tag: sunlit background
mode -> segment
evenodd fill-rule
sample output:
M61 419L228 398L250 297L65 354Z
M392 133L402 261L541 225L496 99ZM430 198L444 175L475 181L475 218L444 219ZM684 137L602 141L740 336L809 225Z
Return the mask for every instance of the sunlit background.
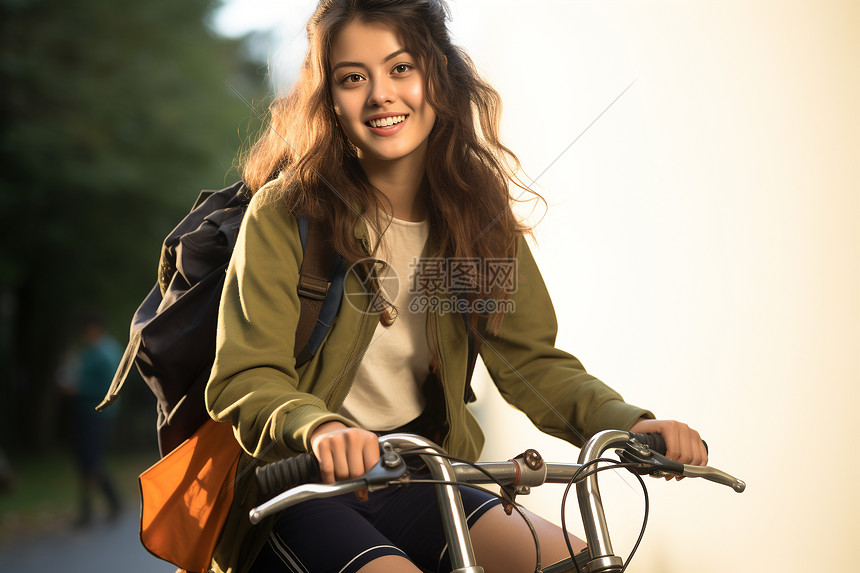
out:
M536 242L533 248L553 297L560 325L558 343L631 402L650 408L660 417L680 418L700 430L710 445L712 464L747 481L748 489L741 496L722 486L690 480L677 483L649 480L652 517L631 572L849 571L860 520L860 497L855 486L858 464L852 441L860 392L860 117L860 7L850 1L726 1L691 2L451 0L453 34L504 98L503 137L523 162L524 176L550 205L531 214ZM315 2L232 0L211 15L210 28L227 37L255 36L243 48L251 61L270 61L275 90L288 88L305 48L303 28ZM578 450L540 434L499 398L483 370L476 373L477 410L487 433L486 458L507 458L533 446L553 460L573 460ZM601 482L616 550L626 556L641 526L642 496L633 478L609 476ZM523 501L557 522L560 488L546 487ZM237 91L252 102L251 84L240 84Z

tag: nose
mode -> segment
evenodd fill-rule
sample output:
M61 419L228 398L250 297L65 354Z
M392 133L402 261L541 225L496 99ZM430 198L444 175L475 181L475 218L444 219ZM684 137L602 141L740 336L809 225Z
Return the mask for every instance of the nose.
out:
M396 100L396 93L394 87L390 78L385 74L374 78L370 83L370 89L367 104L370 107L380 107L393 102Z

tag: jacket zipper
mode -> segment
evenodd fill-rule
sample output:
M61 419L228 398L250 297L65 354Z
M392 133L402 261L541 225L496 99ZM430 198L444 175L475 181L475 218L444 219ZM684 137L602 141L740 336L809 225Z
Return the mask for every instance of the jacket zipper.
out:
M352 363L358 353L357 350L363 339L370 308L370 304L368 307L363 314L359 329L358 335L355 343L350 353L345 367L352 370L347 381L347 394L352 385L357 374L358 367L360 366L360 360L353 364ZM342 397L335 403L333 402L329 408L330 411L337 413L346 397L346 392ZM343 381L334 387L328 399L332 399L341 389L345 382Z
M446 372L445 362L442 353L442 343L439 338L438 317L436 314L428 314L428 318L433 318L430 327L433 336L428 336L428 341L431 345L431 354L438 359L438 380L441 387L442 396L444 404L447 427L447 431L440 444L444 449L448 450L448 443L453 425L451 421L451 410L449 404L449 394L446 382Z

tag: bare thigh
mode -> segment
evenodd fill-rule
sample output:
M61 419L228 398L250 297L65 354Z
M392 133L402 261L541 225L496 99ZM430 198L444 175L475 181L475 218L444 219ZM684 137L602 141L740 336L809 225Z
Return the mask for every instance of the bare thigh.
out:
M484 568L485 573L529 573L535 570L535 555L533 538L527 526L516 512L508 517L500 505L489 510L475 524L470 530L477 563ZM543 567L569 557L561 528L529 511L524 509L537 534L541 549L541 563ZM419 569L408 560L402 557L388 555L370 562L361 568L357 573L420 573ZM570 534L569 536L574 552L578 552L586 546L585 542Z
M483 567L486 573L525 573L534 571L535 563L535 553L534 542L528 527L516 512L509 517L500 506L496 506L485 513L472 527L470 531L477 563ZM569 557L568 551L561 528L529 511L524 509L537 534L540 545L542 567ZM585 542L574 536L568 535L573 549L576 554L586 546Z
M421 570L416 567L413 563L406 558L394 555L387 555L369 562L360 568L356 573L421 573Z

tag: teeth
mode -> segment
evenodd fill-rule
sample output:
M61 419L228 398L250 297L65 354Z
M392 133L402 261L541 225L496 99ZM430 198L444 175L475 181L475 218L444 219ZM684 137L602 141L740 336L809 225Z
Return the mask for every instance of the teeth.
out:
M368 121L368 124L372 127L378 128L383 127L387 127L401 122L406 119L406 115L400 115L380 119L376 119Z

